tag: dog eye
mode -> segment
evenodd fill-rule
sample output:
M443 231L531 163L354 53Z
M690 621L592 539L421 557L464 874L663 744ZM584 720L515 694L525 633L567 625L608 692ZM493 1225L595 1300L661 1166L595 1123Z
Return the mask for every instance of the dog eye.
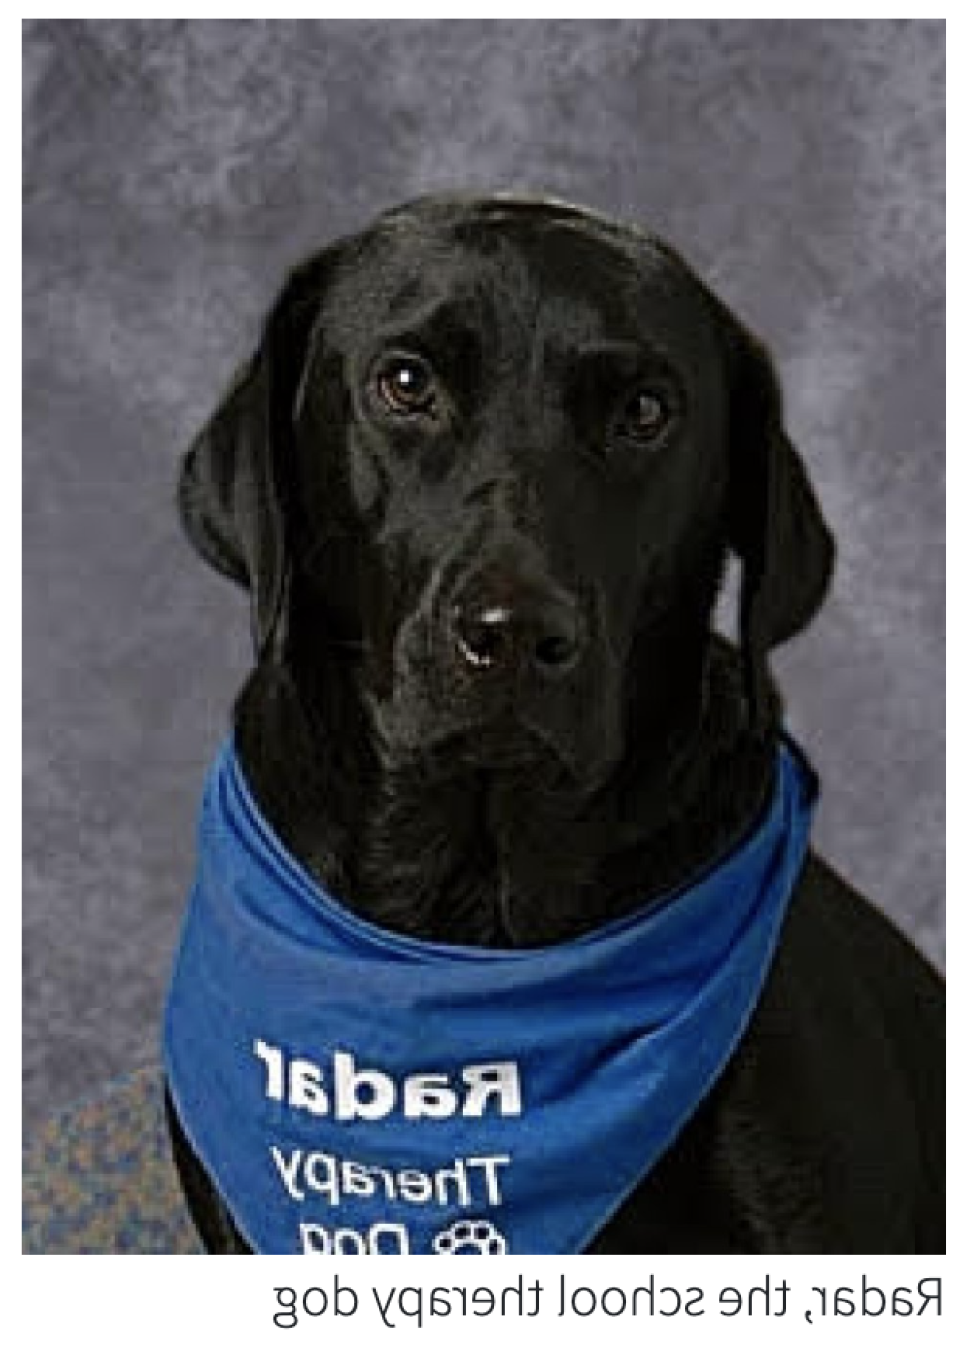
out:
M645 444L656 440L662 433L670 418L670 407L662 395L651 389L640 389L633 393L624 406L615 428L622 434L631 439Z
M402 415L428 414L434 407L437 391L435 378L427 362L416 356L393 356L383 363L377 373L376 384L380 398L392 412Z

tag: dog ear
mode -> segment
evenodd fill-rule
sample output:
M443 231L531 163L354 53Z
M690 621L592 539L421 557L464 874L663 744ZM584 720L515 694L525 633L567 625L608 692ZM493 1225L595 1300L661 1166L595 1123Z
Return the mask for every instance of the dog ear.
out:
M729 541L742 560L739 624L748 700L753 715L758 713L763 686L763 669L767 652L805 628L824 600L833 571L835 546L806 470L784 429L781 392L772 361L764 346L728 313L727 334L730 380L729 446L731 463L728 514Z
M288 577L286 507L292 463L292 444L297 401L329 258L322 254L291 273L266 321L257 351L240 369L220 403L183 458L179 476L178 503L183 527L198 553L218 571L250 589L253 639L258 658L274 647L281 632Z

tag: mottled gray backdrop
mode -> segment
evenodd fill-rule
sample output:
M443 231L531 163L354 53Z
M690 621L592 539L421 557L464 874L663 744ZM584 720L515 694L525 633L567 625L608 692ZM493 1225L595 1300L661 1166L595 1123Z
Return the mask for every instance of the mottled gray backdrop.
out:
M790 427L807 460L840 544L836 589L818 623L778 658L795 731L806 743L825 781L818 844L939 962L943 958L943 476L944 24L913 22L84 22L35 22L25 25L24 220L24 719L25 1123L153 1057L169 958L190 873L197 794L249 655L243 598L195 560L180 536L172 502L177 458L252 338L285 269L303 253L403 197L446 187L539 189L641 220L669 237L770 344L781 365Z

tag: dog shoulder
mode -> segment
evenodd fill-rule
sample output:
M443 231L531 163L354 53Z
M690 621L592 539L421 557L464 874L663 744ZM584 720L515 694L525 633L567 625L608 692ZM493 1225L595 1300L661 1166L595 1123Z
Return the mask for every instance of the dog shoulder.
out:
M757 1169L768 1171L767 1193L779 1189L778 1219L789 1222L790 1194L806 1205L819 1194L814 1248L853 1252L907 1250L932 1252L943 1248L944 1199L941 1181L945 1143L945 1034L944 989L940 976L890 921L818 855L811 854L798 886L764 993L743 1043L721 1085L727 1108L725 1126L738 1136L738 1147L750 1146ZM763 1120L762 1136L755 1135L754 1120ZM801 1213L800 1229L812 1213Z
M823 962L824 973L837 974L850 995L867 994L885 1016L897 1021L904 1029L944 1040L944 983L940 974L893 921L819 855L813 852L802 875L785 935L800 938L796 944L806 957Z

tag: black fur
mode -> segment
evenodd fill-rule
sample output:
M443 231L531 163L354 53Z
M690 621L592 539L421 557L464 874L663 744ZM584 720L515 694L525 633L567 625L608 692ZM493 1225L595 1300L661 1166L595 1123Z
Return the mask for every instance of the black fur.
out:
M234 709L238 753L259 804L289 848L332 891L376 923L432 940L519 946L561 941L650 900L705 868L754 823L768 792L780 711L765 655L809 622L829 586L834 547L807 477L783 427L777 379L765 350L669 248L649 235L558 202L432 198L393 211L293 272L266 323L262 343L183 462L179 503L188 535L208 562L250 588L256 665ZM732 1063L683 1135L593 1243L594 1252L902 1252L943 1250L943 1013L941 981L903 939L815 855L806 865L762 1003ZM245 1248L167 1102L174 1149L190 1208L210 1250ZM711 634L711 616L728 549L742 560L739 650ZM401 355L431 396L410 408L390 378Z

